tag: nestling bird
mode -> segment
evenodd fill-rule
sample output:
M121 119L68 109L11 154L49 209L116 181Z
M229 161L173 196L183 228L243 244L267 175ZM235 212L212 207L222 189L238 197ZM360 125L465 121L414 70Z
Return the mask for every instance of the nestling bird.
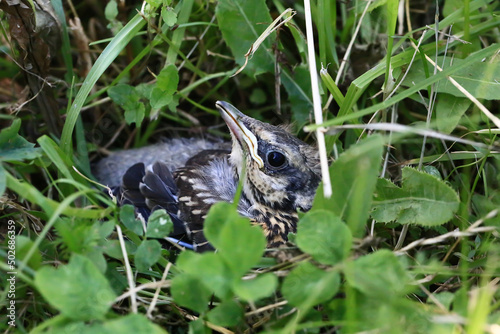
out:
M239 181L243 184L242 191L237 208L240 215L250 218L251 222L261 226L268 240L268 247L276 247L286 242L288 233L295 232L298 219L297 210L306 211L310 209L320 180L319 160L316 149L298 139L282 127L271 125L246 116L229 103L219 101L215 103L231 133L232 144L197 139L183 140L177 139L146 149L147 153L141 149L126 151L104 159L97 166L95 174L102 182L110 184L117 183L117 174L123 175L119 189L121 203L134 204L137 212L147 217L152 210L163 208L170 214L175 227L174 233L188 232L197 251L203 251L213 249L203 235L203 223L210 206L220 201L233 202Z

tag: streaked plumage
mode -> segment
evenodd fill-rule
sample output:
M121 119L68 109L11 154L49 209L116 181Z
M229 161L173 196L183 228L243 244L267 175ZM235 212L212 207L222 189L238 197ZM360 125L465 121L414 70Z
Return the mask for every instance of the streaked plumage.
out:
M213 249L207 242L203 234L203 222L210 206L219 201L232 202L239 182L242 177L243 188L237 211L264 229L270 247L276 247L286 241L288 233L295 232L298 218L297 210L306 211L310 209L320 178L319 162L316 150L298 139L282 128L258 121L243 114L230 104L218 101L216 105L230 130L232 138L232 146L230 150L226 143L209 141L199 142L193 140L190 147L169 147L170 152L179 152L183 154L157 155L154 160L159 160L146 168L140 163L130 167L123 175L119 191L123 203L130 203L137 207L137 212L147 217L152 209L164 208L170 214L176 228L174 233L188 232L198 252ZM105 159L98 167L98 177L107 184L103 171L110 162ZM113 157L113 165L122 164L117 157ZM147 164L152 163L151 156L147 156ZM183 158L172 162L174 156ZM185 158L190 153L190 159ZM140 154L136 151L136 158Z

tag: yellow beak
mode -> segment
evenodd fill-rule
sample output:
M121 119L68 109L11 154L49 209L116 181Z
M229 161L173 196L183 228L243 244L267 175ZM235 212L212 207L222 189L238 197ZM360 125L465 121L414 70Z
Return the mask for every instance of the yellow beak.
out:
M258 164L259 168L264 168L264 163L262 159L258 154L258 144L257 139L253 133L244 125L243 120L249 118L232 105L226 102L221 101L217 101L216 106L219 110L223 119L232 133L241 144L245 143L245 145L253 160Z

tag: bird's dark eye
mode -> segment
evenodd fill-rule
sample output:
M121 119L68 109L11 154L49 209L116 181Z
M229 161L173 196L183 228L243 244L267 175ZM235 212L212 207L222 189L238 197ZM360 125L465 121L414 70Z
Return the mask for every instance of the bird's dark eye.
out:
M287 160L285 156L281 153L276 151L272 151L267 154L267 160L270 166L274 168L280 168L284 166L286 164Z

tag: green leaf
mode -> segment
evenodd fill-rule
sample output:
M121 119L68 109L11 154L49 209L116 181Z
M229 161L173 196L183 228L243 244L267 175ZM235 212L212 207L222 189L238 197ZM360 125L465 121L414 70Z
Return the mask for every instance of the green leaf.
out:
M259 105L263 104L267 101L267 97L265 91L259 88L255 88L257 89L253 89L251 94L249 98L250 102L251 102L254 104Z
M166 0L168 1L162 0L146 0L146 4L147 3L152 6L157 7L161 5L167 3L165 4L170 5L171 0Z
M241 322L243 318L243 311L241 306L235 301L231 300L227 300L222 302L216 307L208 312L207 315L208 320L216 325L225 327L234 326Z
M97 229L98 232L97 232L100 237L104 239L108 237L114 230L115 229L116 221L115 219L113 219L103 222L95 222L94 224ZM108 241L110 240L106 240L106 242Z
M41 152L40 148L34 148L35 145L29 142L18 134L21 124L20 119L15 119L11 125L11 126L0 131L0 161L14 161L31 160L41 156Z
M84 253L80 253L83 255L92 261L92 262L100 272L104 274L106 271L107 267L107 263L105 258L103 254L103 250L99 247L91 250Z
M396 221L402 224L416 224L426 226L433 226L442 224L450 220L458 209L459 205L459 199L457 194L449 185L433 176L409 167L404 167L402 177L402 188L398 187L388 180L384 179L379 179L373 201L372 217L378 222L385 222Z
M426 165L428 166L424 166L423 169L424 172L433 176L440 180L442 180L442 177L438 169L435 167L431 165Z
M170 7L163 7L161 11L161 15L163 20L164 20L165 24L171 27L177 23L177 15L174 10Z
M177 89L179 81L179 77L177 69L175 65L170 64L161 71L157 77L157 81L156 86L160 89L166 94L172 95Z
M229 269L219 254L209 252L201 254L186 251L181 253L177 259L176 266L184 272L199 279L209 289L221 298L227 298L229 295L231 283L234 279Z
M243 275L254 266L258 264L267 244L264 234L260 226L248 226L249 223L247 219L243 219L238 221L232 221L229 225L225 227L221 234L223 241L219 250L220 254L224 259L234 274L235 275Z
M86 324L82 322L69 324L61 328L53 328L49 331L53 334L65 334L69 333L90 334L97 334L120 333L124 334L129 333L141 333L162 334L166 334L167 332L157 325L148 320L143 314L134 314L132 313L120 318L106 321L101 323Z
M133 206L128 204L121 207L120 208L120 220L124 225L128 229L139 236L142 236L144 232L143 227L140 221L135 218L135 210Z
M452 132L459 123L462 116L472 103L469 99L465 98L458 98L448 94L441 94L437 100L436 105L436 121L437 127L439 131L448 134Z
M142 122L145 116L145 105L139 102L137 102L130 105L127 105L124 115L127 124L131 124L134 123L139 126Z
M135 86L135 88L136 92L143 98L149 100L151 99L151 95L152 91L156 86L157 85L145 84L147 83L142 83Z
M81 255L73 254L68 265L63 265L56 269L52 267L43 267L36 272L35 279L35 285L44 298L53 306L57 309L66 317L70 319L86 321L96 319L103 319L107 311L108 311L116 296L109 284L108 280L101 274L92 261Z
M386 4L387 2L387 0L374 0L370 5L368 9L369 12L371 12L375 9ZM358 3L356 7L355 6L355 10L357 14L361 14L363 11L366 5L367 4L362 3Z
M3 166L0 161L0 195L1 197L4 193L6 188L7 177L6 172Z
M302 262L286 277L283 283L282 290L283 295L292 305L304 310L306 310L316 305L331 299L337 292L340 286L340 277L339 273L334 271L326 272L320 269L308 262Z
M330 211L322 210L309 211L300 221L299 220L296 240L297 244L301 250L312 255L315 260L324 264L333 265L345 259L349 254L352 242L352 238L350 230L340 218Z
M371 254L363 256L345 265L345 274L347 282L353 287L366 295L381 298L387 298L402 295L406 292L406 286L408 278L405 270L396 257L391 251L383 249Z
M156 240L144 240L139 246L135 254L135 264L136 268L140 271L146 271L154 264L159 260L161 253L161 244Z
M108 91L108 96L117 104L123 107L128 103L132 101L137 101L139 96L134 87L126 84L119 84L109 88Z
M333 185L331 198L327 199L323 197L322 185L320 186L313 204L313 210L320 209L331 211L337 216L341 217L346 222L354 237L361 237L364 233L364 227L369 216L369 212L371 208L372 195L377 181L382 157L383 141L382 137L378 135L373 135L352 146L346 151L334 162L330 168L330 175Z
M123 262L109 261L108 258L107 269L105 274L111 286L117 295L121 295L124 291L129 289L129 284L126 277L123 272Z
M179 77L177 69L174 65L171 64L166 67L158 74L157 79L156 86L152 89L150 99L150 104L153 109L158 109L170 104L173 100L173 94L176 92L179 81Z
M117 3L115 0L111 0L106 4L104 15L105 13L105 18L109 21L115 20L118 14L118 8Z
M478 194L474 194L472 197L472 202L476 211L478 212L478 216L487 216L490 212L499 208L500 206L500 193L498 190L494 193L488 195L490 196L486 196ZM497 215L485 220L484 224L488 226L500 226L500 215Z
M104 332L102 333L145 333L158 334L167 333L164 329L148 320L145 315L139 314L130 314L126 316L115 320L110 320L103 324Z
M222 243L221 232L224 226L228 224L228 221L241 219L241 218L230 204L223 202L215 203L210 209L206 219L204 223L204 234L205 236L215 248L219 248Z
M474 61L469 60L469 58L461 59L454 57L441 57L438 57L437 64L442 68L448 68L452 66L459 66L466 65L465 67L455 72L451 77L456 80L459 84L475 97L479 99L498 100L498 83L497 78L500 77L500 61L496 60L492 61L483 59ZM421 61L417 61L411 68L403 83L407 87L417 85L421 82L426 79L422 63ZM436 83L435 88L437 92L450 94L456 97L465 98L465 95L461 92L446 78Z
M105 244L102 247L103 252L107 255L113 258L118 259L123 259L123 254L119 240L107 240ZM129 255L134 254L137 250L137 246L133 243L128 240L124 241L126 252Z
M292 76L284 69L282 70L281 77L282 82L287 92L289 101L291 105L294 117L299 127L300 127L310 121L310 114L312 107L312 96L310 75L308 65L302 64L294 68Z
M231 50L235 58L237 64L241 66L245 63L245 55L253 44L268 26L260 23L270 23L273 21L269 13L269 10L264 0L221 0L217 2L216 15L218 24L223 36L224 40ZM262 43L262 44L249 61L244 71L250 76L255 76L262 73L274 71L274 60L270 55L266 49L270 48L270 40L274 40L275 32Z
M40 148L21 148L9 150L5 150L0 147L1 154L0 155L0 161L12 162L13 161L33 160L41 156L41 152Z
M202 313L206 311L208 307L208 302L213 292L203 284L201 280L188 274L177 275L172 281L171 292L176 303L199 313Z
M173 224L170 217L163 208L162 210L157 210L153 211L148 220L147 224L146 237L151 238L162 238L166 237L170 234L173 229Z
M101 222L88 220L78 219L64 217L58 219L54 226L58 235L62 241L64 246L66 246L68 251L84 255L93 261L94 264L100 271L104 273L106 269L106 262L102 253L105 250L100 246L105 243L105 239L100 234Z
M161 108L169 104L173 101L173 95L169 95L164 93L164 91L157 87L154 87L151 92L150 100L150 104L152 108L157 109Z
M134 87L124 84L119 84L108 89L108 94L110 98L124 109L125 113L125 119L128 124L136 123L137 125L141 124L145 114L145 106L141 101L140 103L141 95Z
M213 333L211 329L205 325L205 320L201 318L198 318L197 320L189 322L189 334L211 334Z
M448 291L444 291L437 294L434 294L435 298L446 308L444 309L450 310L455 297L454 293Z
M16 235L15 240L15 249L16 257L20 259L25 258L31 247L33 247L34 242L26 236L20 235ZM38 269L42 262L42 257L40 251L37 249L30 258L27 265L32 269Z
M218 252L223 258L235 277L241 276L258 263L263 253L267 243L265 237L261 228L257 226L250 226L249 220L240 216L232 204L225 202L220 202L212 206L205 221L204 228L205 235L212 245L217 248Z
M13 138L16 138L17 135L21 125L21 120L19 119L14 119L12 123L9 127L5 128L0 131L0 144L2 147L12 141Z
M277 278L274 274L266 273L267 274L260 275L253 279L249 280L242 280L238 282L234 285L234 290L237 295L242 299L249 302L254 302L260 299L270 296L276 289L278 283Z

